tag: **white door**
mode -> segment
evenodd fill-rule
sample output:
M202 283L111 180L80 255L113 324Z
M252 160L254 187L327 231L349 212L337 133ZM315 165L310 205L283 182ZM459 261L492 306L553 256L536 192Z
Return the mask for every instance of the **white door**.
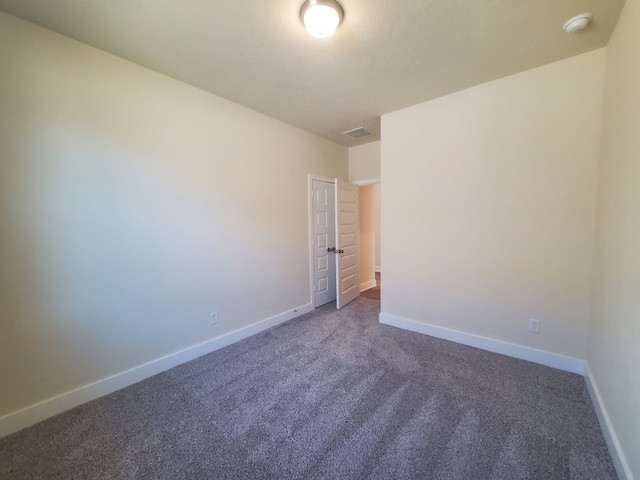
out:
M358 213L359 209L358 200L358 186L336 179L336 204L337 260L337 308L339 309L359 296L359 269L358 246L359 224Z
M314 307L316 308L332 301L336 300L336 267L335 254L335 184L314 179L312 183L313 244L314 276Z

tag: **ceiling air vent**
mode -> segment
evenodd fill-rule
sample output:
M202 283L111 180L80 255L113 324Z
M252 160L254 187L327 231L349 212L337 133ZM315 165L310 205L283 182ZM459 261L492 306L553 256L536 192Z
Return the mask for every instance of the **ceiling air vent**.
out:
M373 135L372 133L368 131L363 127L359 127L354 129L343 132L343 134L349 135L350 136L356 139L358 139L366 137Z

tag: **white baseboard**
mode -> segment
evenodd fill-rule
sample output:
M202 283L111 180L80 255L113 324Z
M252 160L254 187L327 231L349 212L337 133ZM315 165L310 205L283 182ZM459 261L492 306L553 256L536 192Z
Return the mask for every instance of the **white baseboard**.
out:
M375 279L372 280L361 284L360 285L360 292L367 290L376 286L376 284L377 284Z
M314 310L313 305L310 303L268 318L210 340L187 348L117 374L100 380L0 417L0 438L15 432L87 402L134 384L159 373L234 343L277 325Z
M375 266L374 268L374 272L377 273L381 273L381 267L379 266Z
M602 430L617 473L620 480L633 480L633 475L615 431L596 383L588 364L586 362L585 369L585 381Z
M586 361L579 359L502 341L445 328L381 313L378 318L380 323L439 338L474 347L516 358L529 361L562 370L583 375Z

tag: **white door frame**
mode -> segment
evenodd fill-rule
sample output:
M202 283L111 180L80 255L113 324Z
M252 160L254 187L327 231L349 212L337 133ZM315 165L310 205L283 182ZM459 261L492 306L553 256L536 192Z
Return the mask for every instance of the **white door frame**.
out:
M315 249L313 243L314 236L313 213L313 203L312 199L313 185L314 180L320 181L332 184L335 186L336 180L335 178L330 178L309 174L308 175L308 220L309 234L308 238L309 254L309 270L310 278L309 276L310 292L310 302L315 310L315 294L314 290L315 280Z

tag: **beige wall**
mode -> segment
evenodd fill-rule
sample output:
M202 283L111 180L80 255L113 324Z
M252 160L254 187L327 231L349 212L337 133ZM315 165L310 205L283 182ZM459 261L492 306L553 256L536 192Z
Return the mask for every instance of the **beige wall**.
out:
M380 230L380 184L366 185L359 188L360 214L360 274L361 290L363 285L368 284L375 281L375 267L380 264L376 264L377 256L375 255L379 254Z
M640 245L640 0L628 0L607 50L607 64L602 154L601 158L594 314L589 345L588 360L593 379L599 390L604 404L628 462L628 466L636 479L640 477Z
M376 217L374 236L375 241L374 250L374 269L377 271L381 271L381 183L372 185L375 193L373 197L372 208L375 213L375 219Z
M0 13L0 373L0 416L15 410L310 302L307 202L307 173L347 179L347 149L212 95L12 17ZM219 311L219 325L209 325L209 311Z
M377 141L359 146L349 148L348 159L349 157L349 181L353 183L380 179L380 150L381 142Z
M602 49L479 86L383 116L381 157L384 188L382 199L382 259L385 285L382 294L382 313L582 359L586 358L594 246L597 165L599 153L605 50ZM529 318L542 320L539 335L528 331Z

